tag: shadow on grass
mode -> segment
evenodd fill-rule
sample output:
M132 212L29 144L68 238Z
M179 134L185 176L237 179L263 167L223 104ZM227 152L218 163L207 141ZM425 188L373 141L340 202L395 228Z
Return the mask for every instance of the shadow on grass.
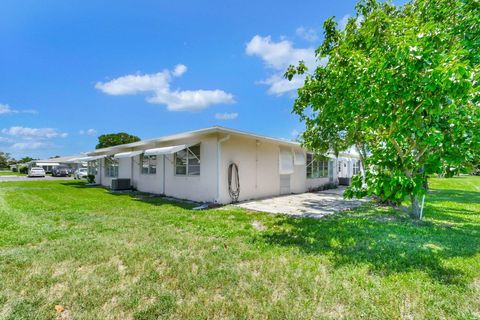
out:
M441 218L442 222L422 221L413 221L404 213L388 208L379 208L369 204L348 212L334 215L321 219L295 218L284 216L274 218L267 231L254 237L274 246L295 247L307 254L328 256L336 267L352 265L366 265L373 274L387 275L419 271L423 272L433 280L444 284L465 285L471 281L468 274L460 267L446 266L444 260L457 257L472 257L480 251L480 226L474 223L460 224L466 222L473 222L454 215L459 211L465 214L465 218L476 213L454 208L444 208L432 205L428 213L437 218ZM140 192L108 192L112 196L129 198L156 206L171 205L187 209L191 209L199 204ZM454 198L465 203L471 202L473 196L478 197L478 193L453 190L435 190L430 202L441 201L434 197ZM79 182L65 182L64 185L80 188L90 188Z
M479 226L455 226L430 222L411 221L405 214L392 210L387 213L382 213L376 208L371 205L365 205L350 213L344 213L321 219L302 219L287 217L279 218L271 229L263 235L263 241L277 246L296 247L307 254L328 255L336 267L347 265L355 265L366 264L373 273L385 275L415 271L423 271L436 281L447 284L465 285L469 279L462 270L445 266L442 260L455 257L466 257L475 255L479 250Z
M135 201L138 201L157 206L167 205L166 204L178 207L185 209L192 209L200 204L193 202L185 200L177 199L169 197L147 193L135 191L126 191L114 192L110 191L109 194L120 197L125 196L129 197Z
M110 195L120 197L128 197L135 201L143 202L157 206L166 205L171 205L179 207L185 209L191 209L199 205L199 203L194 202L186 200L177 199L160 195L131 190L113 191L106 187L101 185L86 185L86 181L70 181L68 182L63 182L60 184L67 186L76 188L85 189L92 188L103 189Z
M453 189L430 189L427 195L426 201L435 202L455 202L460 204L471 203L480 203L480 194L479 192L459 190Z
M102 187L101 185L93 186L88 186L86 185L86 181L80 180L76 180L72 181L68 181L59 183L61 184L61 185L73 187L78 188L87 188L98 187Z

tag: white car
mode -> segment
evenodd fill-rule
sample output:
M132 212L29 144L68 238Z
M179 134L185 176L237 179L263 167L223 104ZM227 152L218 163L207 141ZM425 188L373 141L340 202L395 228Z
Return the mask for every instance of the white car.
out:
M28 177L45 177L45 170L43 168L39 167L33 167L29 170L28 175Z
M88 174L87 169L85 168L80 168L76 170L74 174L74 179L79 179L86 178Z

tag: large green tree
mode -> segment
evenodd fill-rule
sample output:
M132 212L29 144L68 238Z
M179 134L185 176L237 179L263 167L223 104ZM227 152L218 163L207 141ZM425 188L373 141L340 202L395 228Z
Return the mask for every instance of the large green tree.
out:
M121 132L120 133L104 134L99 136L98 139L99 143L96 145L96 149L104 148L119 145L133 142L140 141L140 138L137 136L131 135L127 133Z
M356 5L356 16L351 18L344 29L340 29L333 17L324 22L324 42L316 51L317 59L328 58L328 62L309 72L302 62L297 66L290 66L285 75L290 79L297 74L306 74L305 84L299 90L293 111L305 122L306 128L302 138L308 148L321 152L332 150L338 151L354 144L360 152L364 165L364 180L356 177L346 193L346 197L370 195L376 195L382 200L400 204L408 195L412 199L412 217L419 217L419 197L426 192L427 175L456 169L473 161L480 151L480 105L479 101L480 59L480 2L476 0L413 0L402 6L396 6L388 2L365 0Z
M34 160L38 160L28 156L26 156L17 161L17 163L27 163Z
M4 152L0 151L0 168L5 168L9 167L9 166L14 159L12 159L9 153Z

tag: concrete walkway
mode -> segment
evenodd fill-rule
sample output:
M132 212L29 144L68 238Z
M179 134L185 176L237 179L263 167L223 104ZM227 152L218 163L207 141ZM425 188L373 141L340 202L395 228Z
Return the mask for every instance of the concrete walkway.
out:
M344 186L338 188L312 193L295 194L264 199L247 201L236 204L239 207L255 211L284 214L301 217L305 217L320 218L333 213L353 208L362 204L366 200L347 200L343 199Z

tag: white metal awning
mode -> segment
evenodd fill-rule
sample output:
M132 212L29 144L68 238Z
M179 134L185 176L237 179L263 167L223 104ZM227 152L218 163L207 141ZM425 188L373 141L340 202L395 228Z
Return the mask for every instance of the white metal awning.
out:
M285 149L281 149L279 155L279 174L290 174L294 173L294 166L293 155L291 151Z
M172 146L157 148L145 150L144 155L146 156L157 155L161 155L172 154L185 149L189 147L189 145L179 145L175 146Z
M295 150L294 153L294 165L305 165L306 163L305 153L303 151L299 150Z
M138 151L123 152L121 153L115 154L114 157L116 159L127 158L136 156L141 154L144 153L144 150L140 150Z
M60 164L61 163L47 162L36 162L36 165L39 166L59 166Z
M100 155L98 156L89 156L81 158L76 159L76 161L80 162L93 161L104 158L108 155Z

